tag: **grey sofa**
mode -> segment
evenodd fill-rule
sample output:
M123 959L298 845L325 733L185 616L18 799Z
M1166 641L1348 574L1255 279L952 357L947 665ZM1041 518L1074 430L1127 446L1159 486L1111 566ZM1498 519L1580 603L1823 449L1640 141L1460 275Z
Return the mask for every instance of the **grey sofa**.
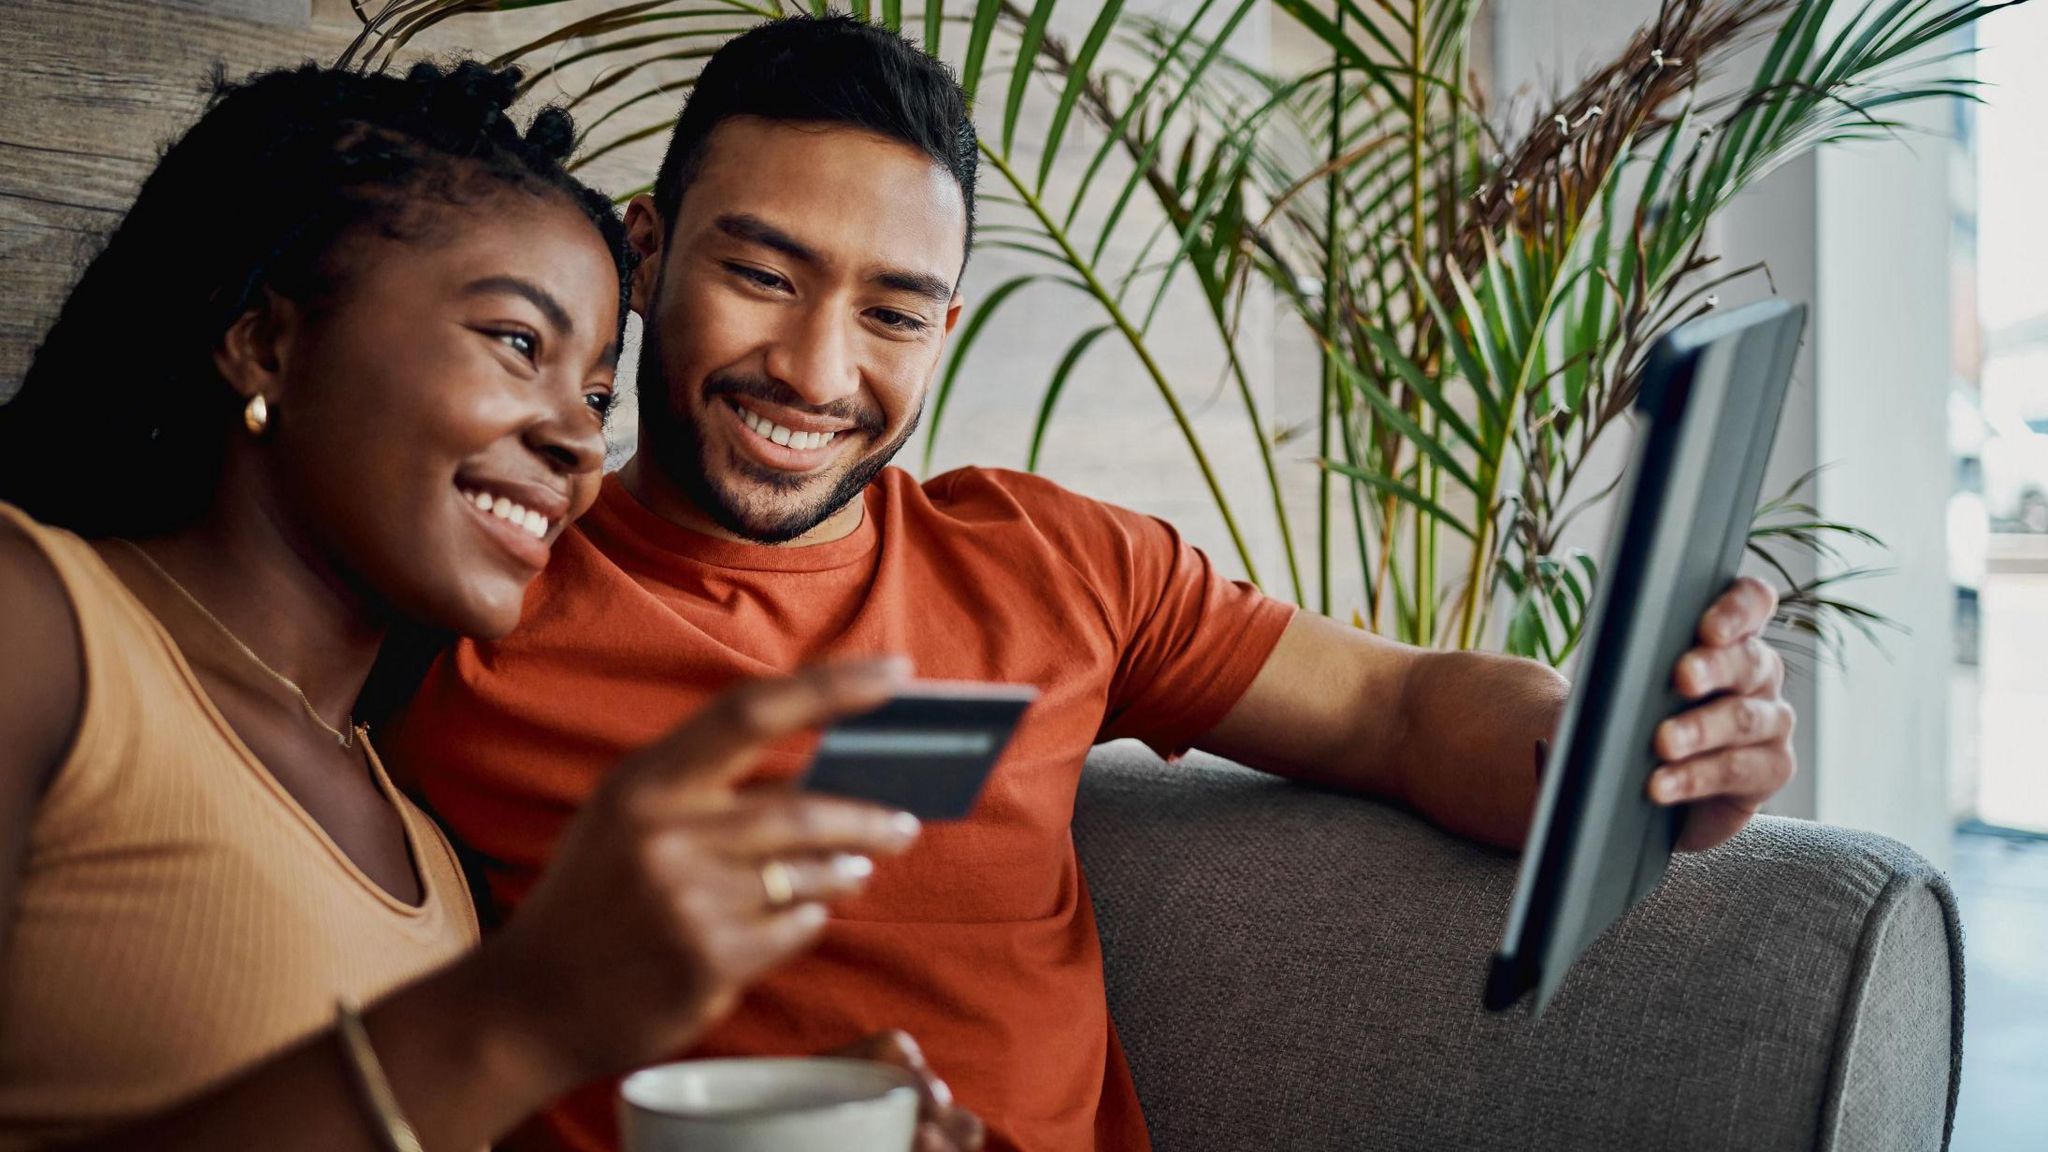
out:
M1954 900L1943 877L1897 842L1805 822L1764 817L1722 849L1676 860L1663 887L1590 950L1543 1017L1488 1015L1478 1006L1486 958L1498 941L1515 878L1515 859L1461 842L1392 807L1288 784L1200 755L1168 767L1137 745L1108 745L1091 756L1074 823L1105 947L1110 1001L1159 1152L1247 1152L1294 1149L1810 1150L1853 1152L1945 1148L1954 1108L1961 1045L1961 945Z

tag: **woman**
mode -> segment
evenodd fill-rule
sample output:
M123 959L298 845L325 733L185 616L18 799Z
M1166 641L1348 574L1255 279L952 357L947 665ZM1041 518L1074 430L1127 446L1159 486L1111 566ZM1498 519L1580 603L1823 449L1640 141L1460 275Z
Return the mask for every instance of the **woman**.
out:
M917 834L909 816L800 794L735 794L729 785L762 745L883 700L901 671L889 662L841 665L744 687L620 769L580 816L541 890L479 950L474 912L445 838L392 788L352 711L387 630L401 620L481 637L506 634L553 540L596 494L621 333L629 249L609 204L561 168L574 136L566 113L545 110L523 134L506 116L518 76L467 64L378 77L299 67L225 87L199 122L169 150L69 298L0 425L0 527L0 887L0 1148L41 1146L92 1134L94 1148L357 1148L481 1146L572 1085L679 1051L759 973L808 944L825 920L824 903L860 890L874 857L901 852ZM972 1119L943 1106L936 1084L921 1140L934 1149L976 1143Z

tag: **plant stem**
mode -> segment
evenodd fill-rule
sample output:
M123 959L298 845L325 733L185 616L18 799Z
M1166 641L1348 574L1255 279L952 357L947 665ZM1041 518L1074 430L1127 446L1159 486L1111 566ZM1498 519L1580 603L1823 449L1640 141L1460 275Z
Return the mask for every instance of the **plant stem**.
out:
M1155 385L1184 438L1222 518L1251 584L1262 587L1253 559L1222 488L1186 412L1142 338L1110 292L1073 247L1063 229L1051 219L1034 190L1027 185L996 151L984 141L979 145L983 158L1001 174L1038 220L1048 238L1054 240L1071 268L1076 272L1132 348Z
M1426 159L1427 97L1423 79L1427 49L1426 0L1412 0L1409 27L1411 43L1409 142L1410 221L1412 253L1417 267L1426 267L1426 211L1423 199L1423 182ZM1410 642L1429 647L1434 632L1433 517L1417 508L1412 512L1415 527L1414 564L1415 633ZM1439 482L1428 459L1418 456L1418 491L1433 492ZM1419 286L1411 293L1410 318L1419 331L1424 311Z
M1333 50L1332 90L1329 132L1327 194L1325 221L1325 262L1323 280L1323 341L1321 347L1322 376L1319 409L1319 459L1330 458L1333 414L1341 382L1334 359L1337 334L1340 239L1338 235L1338 209L1342 189L1341 172L1337 165L1343 143L1342 122L1343 92L1342 54ZM1331 519L1332 477L1328 469L1318 469L1318 569L1319 611L1326 616L1331 613ZM1346 15L1343 3L1336 8L1336 27L1342 32Z

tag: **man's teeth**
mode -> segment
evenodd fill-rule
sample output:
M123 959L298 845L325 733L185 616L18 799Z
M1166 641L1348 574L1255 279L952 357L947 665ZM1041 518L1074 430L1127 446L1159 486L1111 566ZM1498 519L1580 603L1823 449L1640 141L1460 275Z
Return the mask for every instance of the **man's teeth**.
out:
M753 431L776 444L800 450L810 450L822 447L836 438L837 432L802 432L793 430L769 421L743 406L734 405L740 418Z
M535 538L544 538L551 527L550 521L539 512L530 510L504 496L494 496L480 490L461 489L461 494L481 511L493 515L525 531Z

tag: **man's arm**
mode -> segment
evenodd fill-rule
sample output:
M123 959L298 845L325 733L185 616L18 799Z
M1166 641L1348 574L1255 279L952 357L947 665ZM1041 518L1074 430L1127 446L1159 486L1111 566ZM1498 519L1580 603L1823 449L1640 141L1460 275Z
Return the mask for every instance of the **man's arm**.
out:
M1244 697L1199 744L1203 749L1279 775L1404 802L1456 835L1504 847L1518 847L1526 836L1538 790L1537 741L1552 737L1562 717L1569 686L1562 676L1541 663L1485 653L1427 651L1395 643L1306 612L1293 619ZM1759 638L1776 607L1775 593L1759 581L1741 580L1701 619L1699 643L1673 670L1679 692L1696 706L1659 726L1656 751L1664 763L1651 779L1651 797L1661 803L1695 801L1679 846L1691 851L1710 847L1732 836L1793 774L1791 709L1780 697L1784 664Z

